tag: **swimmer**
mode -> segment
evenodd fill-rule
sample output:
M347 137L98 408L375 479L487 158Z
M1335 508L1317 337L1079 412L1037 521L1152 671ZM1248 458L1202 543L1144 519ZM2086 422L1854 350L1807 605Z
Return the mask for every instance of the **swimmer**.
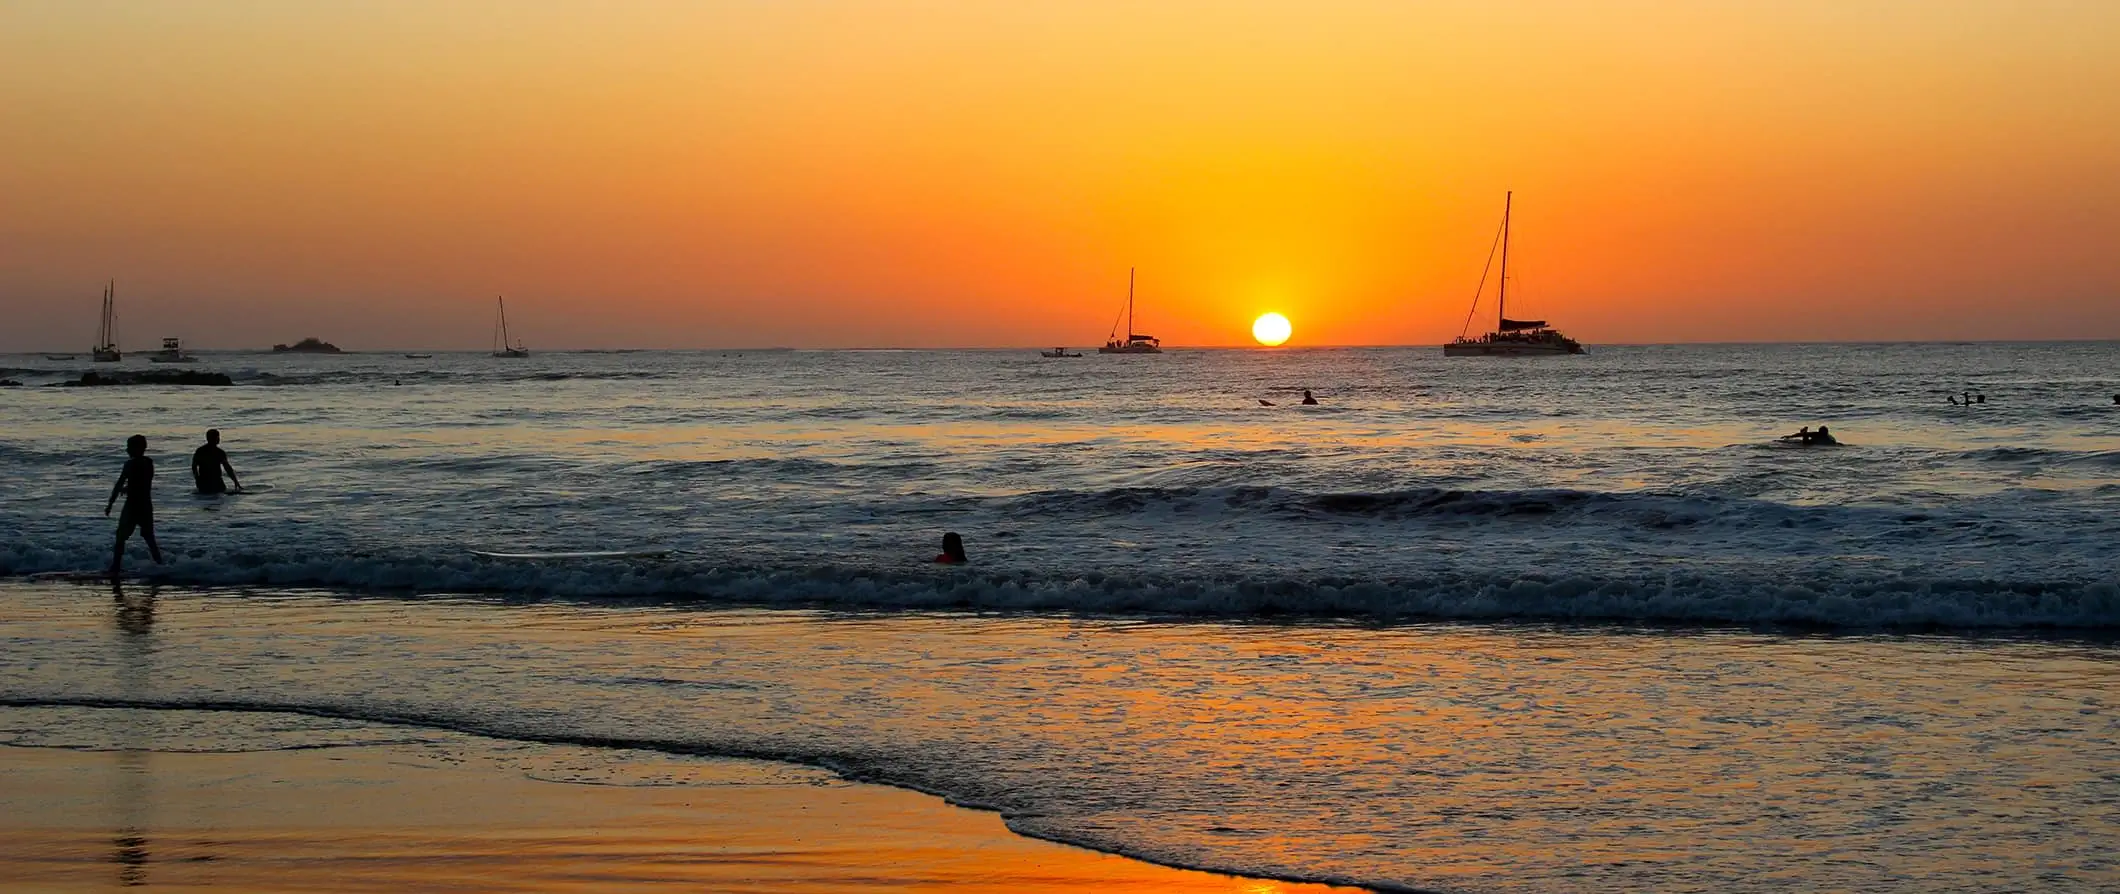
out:
M219 447L220 433L216 428L206 431L206 443L196 450L191 461L191 472L194 477L197 494L221 494L228 491L227 483L221 481L221 473L225 470L230 480L234 482L237 489L242 488L239 479L229 462L225 451Z
M1311 391L1307 389L1303 391L1303 398L1300 404L1307 405L1317 405L1318 401L1314 397Z
M941 564L964 564L969 562L966 554L961 536L955 532L946 532L943 538L943 552L935 558L934 562Z

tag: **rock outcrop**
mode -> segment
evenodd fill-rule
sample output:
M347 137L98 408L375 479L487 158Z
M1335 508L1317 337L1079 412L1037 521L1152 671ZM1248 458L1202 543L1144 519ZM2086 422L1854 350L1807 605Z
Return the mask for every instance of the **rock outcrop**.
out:
M72 387L91 387L141 385L230 386L234 384L228 374L185 370L142 370L144 371L85 372L79 380L57 383L61 386Z

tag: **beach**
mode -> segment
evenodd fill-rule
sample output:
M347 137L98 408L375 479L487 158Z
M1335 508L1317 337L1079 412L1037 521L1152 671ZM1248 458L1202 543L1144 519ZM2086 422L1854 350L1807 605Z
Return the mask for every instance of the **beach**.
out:
M630 754L628 779L524 773L521 744L463 736L424 744L373 744L225 752L1 747L0 874L10 891L87 891L131 887L259 891L599 891L614 887L798 894L949 890L1198 892L1324 894L1337 889L1175 870L1014 835L993 814L949 807L933 796L843 781L824 771L763 762ZM556 768L609 763L607 758L542 745L539 759ZM112 709L120 726L155 726L164 712Z

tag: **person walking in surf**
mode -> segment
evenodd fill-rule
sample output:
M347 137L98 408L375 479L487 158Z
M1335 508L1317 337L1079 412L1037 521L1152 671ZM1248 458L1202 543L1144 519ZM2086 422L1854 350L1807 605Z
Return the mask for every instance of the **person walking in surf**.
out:
M121 493L125 498L125 504L120 514L110 571L115 578L121 571L126 544L133 531L138 528L156 564L164 564L153 527L152 486L155 464L146 455L147 439L137 434L128 439L126 444L128 457L104 510L107 518Z
M219 447L220 433L216 428L206 431L206 443L196 450L191 461L191 472L195 481L197 493L217 495L228 492L228 484L222 481L221 474L224 469L237 489L241 488L240 480L229 463L225 451Z

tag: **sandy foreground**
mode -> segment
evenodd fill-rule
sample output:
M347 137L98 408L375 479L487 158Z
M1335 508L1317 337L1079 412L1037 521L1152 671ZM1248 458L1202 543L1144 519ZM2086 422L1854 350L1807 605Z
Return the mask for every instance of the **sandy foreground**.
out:
M763 762L690 758L619 780L586 781L550 760L528 770L520 763L409 743L226 753L79 750L0 746L0 887L10 891L83 891L135 886L255 891L599 891L655 886L716 892L894 892L931 890L1237 892L1249 894L1348 891L1177 870L1014 835L994 814L956 808L932 797L893 788L844 782L823 771Z

